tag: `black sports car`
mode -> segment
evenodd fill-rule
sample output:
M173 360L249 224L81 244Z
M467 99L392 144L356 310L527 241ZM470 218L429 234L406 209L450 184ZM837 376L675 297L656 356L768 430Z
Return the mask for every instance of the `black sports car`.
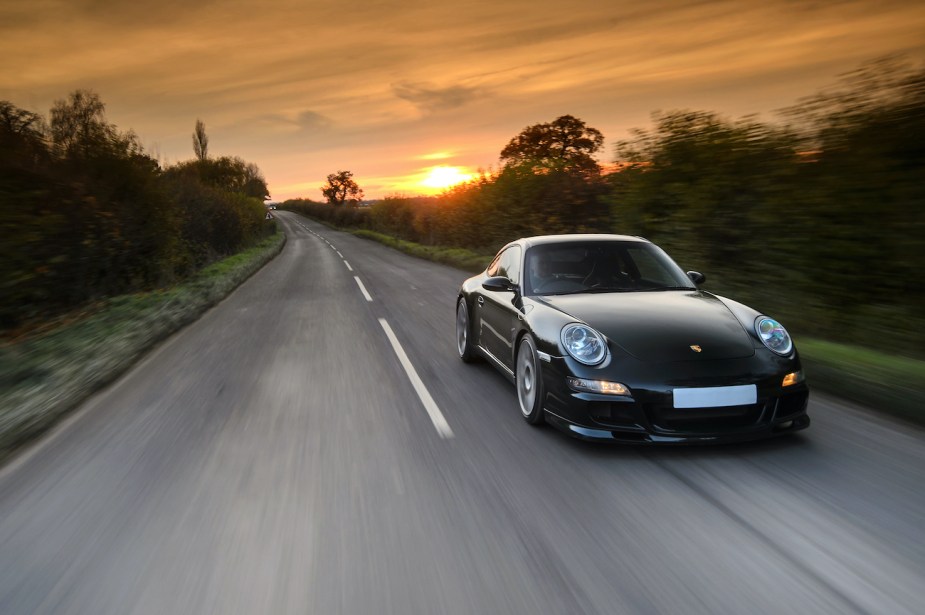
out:
M463 282L456 308L458 354L465 362L482 355L515 384L520 410L528 424L548 422L579 438L639 443L706 443L755 439L804 429L811 423L807 413L808 391L797 352L788 333L778 322L742 304L696 288L706 279L700 272L685 272L657 246L642 238L616 235L566 235L524 238L505 245L484 272Z

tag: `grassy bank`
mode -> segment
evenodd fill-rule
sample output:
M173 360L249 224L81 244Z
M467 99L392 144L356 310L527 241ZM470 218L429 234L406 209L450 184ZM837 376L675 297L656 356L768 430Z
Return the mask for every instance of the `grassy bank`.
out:
M925 361L889 355L868 349L820 340L799 338L798 347L810 387L815 390L821 390L912 422L925 425Z
M359 237L373 240L413 256L437 262L475 273L483 271L491 261L494 255L483 255L467 249L429 246L399 239L378 232L366 230L354 230L344 229Z
M124 372L156 344L195 319L218 302L280 252L285 242L285 233L278 232L253 248L213 264L183 284L166 290L115 297L108 300L90 316L29 339L0 345L0 459L6 457L18 446L40 435L79 403Z

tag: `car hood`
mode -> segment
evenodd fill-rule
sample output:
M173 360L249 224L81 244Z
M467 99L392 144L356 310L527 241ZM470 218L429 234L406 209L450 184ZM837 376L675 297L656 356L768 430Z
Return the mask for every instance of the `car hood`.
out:
M603 334L612 342L637 359L649 362L666 362L741 358L751 356L755 353L753 342L739 321L723 303L713 295L696 290L686 291L659 291L540 296L537 300L588 324Z

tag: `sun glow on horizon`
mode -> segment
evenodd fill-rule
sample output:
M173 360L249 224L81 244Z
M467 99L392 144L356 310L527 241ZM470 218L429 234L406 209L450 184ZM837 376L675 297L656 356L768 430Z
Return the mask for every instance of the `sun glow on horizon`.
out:
M420 181L420 185L430 189L436 189L441 190L470 180L474 176L470 173L466 173L462 167L440 165L431 168L423 180Z
M445 151L440 151L432 153L418 156L417 155L417 159L422 160L444 160L450 158L454 156L453 152Z

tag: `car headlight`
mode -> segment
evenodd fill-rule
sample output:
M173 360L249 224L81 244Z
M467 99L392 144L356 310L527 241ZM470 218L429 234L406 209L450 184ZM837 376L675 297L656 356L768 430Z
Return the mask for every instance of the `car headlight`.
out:
M602 335L593 329L583 324L574 323L565 326L561 332L561 341L567 353L579 362L588 365L595 365L601 363L607 355L607 346Z
M765 346L774 352L781 355L787 355L792 351L793 347L792 339L784 327L774 319L764 316L762 316L756 319L755 326L756 332Z

